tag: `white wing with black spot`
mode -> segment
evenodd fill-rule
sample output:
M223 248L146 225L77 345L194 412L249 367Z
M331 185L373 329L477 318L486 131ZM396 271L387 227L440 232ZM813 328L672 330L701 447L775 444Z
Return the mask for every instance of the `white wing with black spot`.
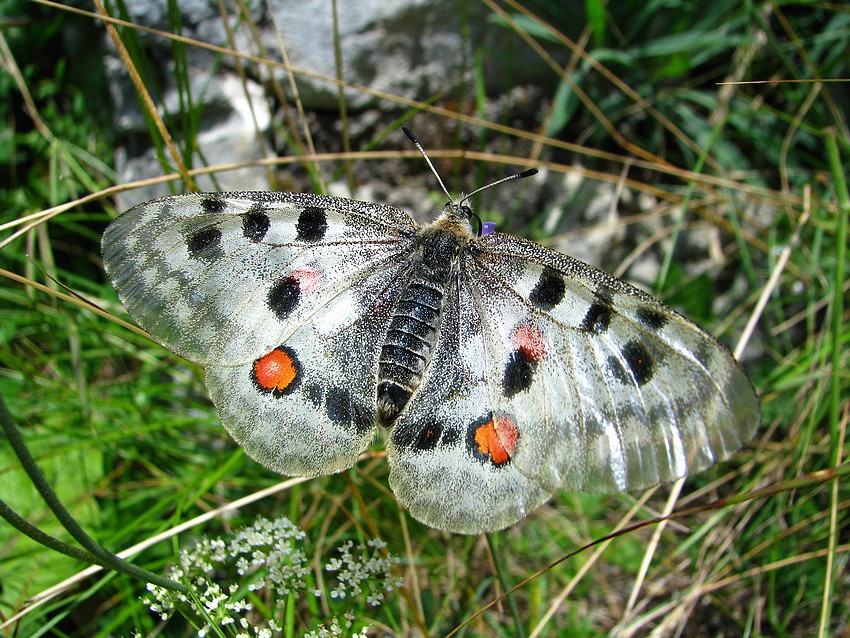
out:
M127 310L156 340L173 351L206 367L208 388L226 428L251 456L274 470L291 475L317 475L349 468L375 435L375 366L390 308L399 292L399 276L405 269L417 227L408 214L395 208L337 198L293 193L249 193L193 194L160 198L128 210L108 227L102 240L105 269Z
M370 272L396 267L408 254L410 238L417 228L411 217L400 209L339 198L297 193L246 192L178 195L160 198L132 208L109 225L102 240L104 265L119 297L135 320L167 348L200 364L225 364L245 362L285 341L293 330L332 299L359 284Z
M387 457L390 467L390 485L399 500L415 518L433 527L451 532L472 534L501 529L520 520L550 497L554 488L542 485L536 477L525 474L516 465L504 462L499 450L488 450L487 443L504 442L502 452L513 452L510 440L515 424L494 411L489 392L485 355L491 338L472 293L475 284L465 279L457 282L447 293L436 348L420 386L392 426L387 443Z
M488 383L494 412L511 414L520 425L520 442L512 460L526 475L538 477L543 484L581 491L638 490L680 478L729 457L754 435L760 420L759 402L746 373L730 352L705 331L650 296L579 261L520 238L496 234L477 241L476 257L468 260L468 280L480 286L479 304L491 348L486 354Z
M250 456L272 470L291 476L313 476L337 472L351 467L375 436L375 393L377 361L390 316L389 312L399 291L396 268L376 271L363 279L356 289L350 289L323 306L291 333L285 341L256 360L236 365L209 364L206 369L206 383L221 419L232 436Z
M676 479L727 458L754 434L760 419L759 403L748 377L726 348L697 326L644 293L581 262L517 237L495 234L476 239L462 258L456 301L446 307L458 311L445 317L436 351L419 390L395 424L388 447L392 488L415 517L437 528L466 533L492 531L515 523L561 488L582 491L638 490Z

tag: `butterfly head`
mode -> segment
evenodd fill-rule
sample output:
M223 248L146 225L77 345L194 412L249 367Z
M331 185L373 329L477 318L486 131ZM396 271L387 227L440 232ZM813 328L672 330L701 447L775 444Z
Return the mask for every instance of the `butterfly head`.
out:
M452 201L448 201L445 205L441 214L435 221L435 226L454 231L456 233L469 238L480 236L482 225L481 219L475 214L470 206L463 204L461 199L461 203L456 203Z
M482 224L481 220L465 202L479 192L507 181L528 177L538 173L537 169L529 169L517 174L513 174L477 189L468 195L462 196L457 200L453 200L427 154L412 131L406 127L401 128L422 155L446 195L450 198L444 207L443 212L434 223L434 226L447 228L456 232L473 238L482 236L493 232L493 227L489 222ZM472 231L472 220L475 220L476 230Z

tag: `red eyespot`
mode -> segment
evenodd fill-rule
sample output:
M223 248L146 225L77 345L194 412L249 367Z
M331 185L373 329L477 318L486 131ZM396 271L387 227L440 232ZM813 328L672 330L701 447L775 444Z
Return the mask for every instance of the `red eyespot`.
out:
M511 338L511 343L515 351L520 351L525 356L526 360L537 362L543 359L547 354L547 350L545 340L542 331L534 325L525 324L516 328Z
M500 465L509 461L515 450L519 434L515 423L509 417L496 417L477 427L474 436L477 446L477 450L480 454L489 458L495 465Z
M262 390L280 396L292 391L300 379L300 365L293 350L281 346L255 361L253 368L253 379L256 385Z
M298 282L301 294L307 294L311 293L320 287L323 282L324 277L323 272L314 268L301 268L292 272L290 276Z

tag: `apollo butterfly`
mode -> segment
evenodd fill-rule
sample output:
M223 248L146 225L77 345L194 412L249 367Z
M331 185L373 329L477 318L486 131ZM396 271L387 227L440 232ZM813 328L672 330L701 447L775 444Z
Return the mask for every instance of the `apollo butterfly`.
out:
M747 374L724 346L683 316L626 283L570 257L516 236L484 231L464 199L449 202L433 223L420 228L408 213L387 205L312 194L276 192L190 193L159 198L130 209L109 225L102 240L105 268L128 313L163 346L206 367L206 384L224 426L249 455L270 469L286 475L315 476L349 469L372 441L379 426L385 429L390 486L415 518L434 528L468 534L497 530L517 522L559 490L606 491L639 490L695 472L728 457L753 436L760 419L759 403Z

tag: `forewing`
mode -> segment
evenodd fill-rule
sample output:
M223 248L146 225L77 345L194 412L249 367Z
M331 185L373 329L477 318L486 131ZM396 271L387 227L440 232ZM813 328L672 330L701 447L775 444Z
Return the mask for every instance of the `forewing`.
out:
M492 235L480 240L468 261L468 279L476 288L485 330L490 336L485 354L490 402L495 413L511 415L518 422L519 436L511 463L544 486L583 491L640 490L696 472L730 456L755 434L760 418L759 403L749 378L730 352L702 329L648 295L588 265L525 240L505 235Z
M104 265L121 299L134 319L166 347L207 367L207 386L225 427L252 457L275 471L291 475L315 475L335 472L351 466L373 437L376 358L397 289L396 280L407 265L414 222L399 209L329 197L288 193L188 194L162 198L133 208L110 224L103 238Z
M465 257L453 300L446 301L438 346L421 385L393 427L389 442L390 482L399 499L417 519L437 528L464 533L491 532L517 522L561 488L582 491L639 490L695 472L729 456L753 435L759 423L759 404L749 379L727 350L703 330L644 293L585 264L522 239L497 234L478 239Z
M409 214L391 207L317 195L290 193L247 192L169 196L144 203L124 213L107 228L102 241L105 268L123 304L138 323L169 349L197 363L235 364L250 361L289 338L311 315L376 270L390 268L406 255L409 239L416 227Z

